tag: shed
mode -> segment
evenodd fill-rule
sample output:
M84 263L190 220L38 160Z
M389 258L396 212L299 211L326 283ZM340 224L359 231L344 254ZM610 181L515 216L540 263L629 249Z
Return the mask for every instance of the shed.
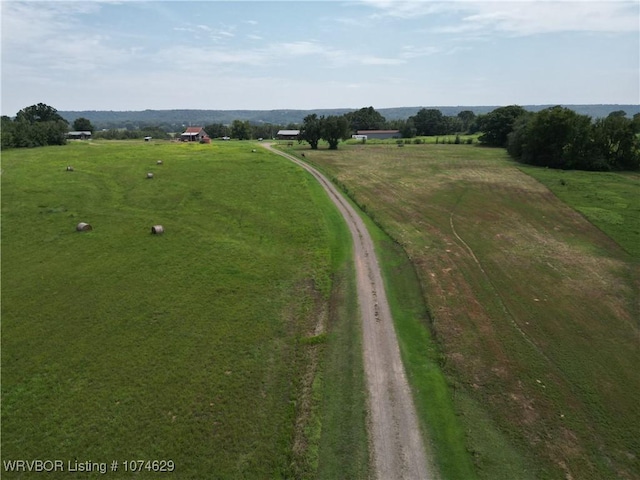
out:
M202 141L205 137L208 138L208 136L203 127L188 127L185 132L180 135L180 141Z
M357 133L358 136L363 135L368 139L382 139L397 138L401 138L400 130L358 130Z
M92 134L91 131L71 131L67 133L67 139L84 140L91 139Z
M286 140L299 140L300 130L279 130L277 133L276 137L277 139Z

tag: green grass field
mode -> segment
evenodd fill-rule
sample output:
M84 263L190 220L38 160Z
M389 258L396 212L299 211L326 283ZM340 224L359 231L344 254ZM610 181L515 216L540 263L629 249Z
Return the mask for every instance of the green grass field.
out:
M476 476L488 479L639 478L640 382L635 370L640 362L638 343L638 261L623 239L635 236L633 220L616 222L623 233L591 224L580 211L580 204L568 204L516 166L502 150L463 145L362 145L342 145L338 151L297 149L334 179L405 252L416 270L428 318L422 320L423 338L434 337L448 384L447 400L453 403L467 452L471 455ZM635 176L564 171L565 187L587 177L580 190L593 199L585 206L607 210L607 217L625 218L639 192ZM434 407L422 391L432 367L420 357L422 347L405 339L420 336L395 318L405 362L422 412ZM604 179L610 184L609 190L627 201L615 201L600 186ZM423 414L426 429L432 431L445 429ZM448 423L455 431L456 421Z
M349 294L353 287L348 230L320 187L300 168L251 144L234 142L208 145L129 142L95 142L56 147L5 151L2 159L2 460L35 459L105 462L131 460L173 460L176 478L312 478L325 472L345 471L349 478L365 478L368 466L363 387L357 318L344 314L358 307ZM86 473L49 473L47 478L88 478ZM92 232L75 232L77 222L91 223ZM152 225L164 225L164 235L150 235ZM137 478L157 478L158 473L142 471ZM344 404L336 404L333 393L340 388ZM32 478L28 475L3 473L3 478ZM325 333L317 335L318 321L325 322Z
M535 178L546 186L560 198L585 216L588 220L607 234L623 247L631 255L640 260L640 195L637 188L640 183L640 174L636 172L630 172L622 173L566 171L520 165L520 169Z

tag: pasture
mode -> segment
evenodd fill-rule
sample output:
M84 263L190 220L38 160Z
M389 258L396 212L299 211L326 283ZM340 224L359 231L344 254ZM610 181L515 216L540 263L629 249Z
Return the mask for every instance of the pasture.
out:
M353 286L348 230L322 190L304 170L244 141L210 145L128 142L94 142L2 152L2 460L32 459L101 462L141 460L173 460L176 478L333 478L337 470L352 478L364 478L369 471L359 334ZM88 478L86 473L47 473L48 478ZM142 470L136 478L158 478L158 472ZM92 224L92 231L76 232L79 221ZM163 235L151 235L152 225L163 225ZM11 474L3 470L3 478L25 478L29 475Z
M456 417L443 426L426 413L422 416L427 432L455 430L471 456L476 476L487 479L639 478L640 382L636 369L640 362L638 322L638 256L626 238L635 239L638 223L631 210L638 195L637 175L563 172L564 186L582 185L582 193L591 197L587 210L557 194L518 168L503 150L464 145L364 145L342 145L338 151L297 149L306 159L334 179L389 237L402 248L415 268L419 293L409 300L415 308L412 321L396 322L405 361L420 411L434 409L423 386L432 384L433 359L437 359L446 376L448 398L435 406L444 409L452 402ZM606 222L589 223L589 209L600 217L615 218L618 230L607 228ZM609 182L619 201L609 201L599 182ZM394 284L394 270L387 267L387 283ZM444 458L457 455L444 445ZM424 314L414 300L421 296ZM390 250L380 242L381 252Z

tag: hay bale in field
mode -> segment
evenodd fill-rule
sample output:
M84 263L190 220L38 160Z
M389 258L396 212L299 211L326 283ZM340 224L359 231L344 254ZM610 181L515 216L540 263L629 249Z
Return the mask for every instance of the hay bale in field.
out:
M162 165L163 163L163 161L161 160L157 160L156 164L158 165Z
M157 235L163 234L164 233L164 229L162 225L155 225L151 227L151 233Z
M74 171L74 168L71 166L67 166L66 169L66 171Z
M154 175L154 174L150 172L146 174L146 178L149 179L153 179Z
M90 224L83 222L79 222L76 227L76 231L83 232L91 231L92 230L92 226Z

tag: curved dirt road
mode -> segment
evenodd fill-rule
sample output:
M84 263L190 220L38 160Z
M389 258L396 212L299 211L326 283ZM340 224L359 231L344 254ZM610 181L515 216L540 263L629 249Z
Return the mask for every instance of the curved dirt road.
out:
M410 390L401 360L396 336L380 270L375 253L372 240L361 218L327 178L313 168L292 156L272 148L271 144L263 144L264 147L294 162L312 174L325 189L344 217L353 236L359 305L362 318L364 361L369 397L369 431L375 475L378 480L392 480L409 479L424 480L433 478L427 464L425 451Z

